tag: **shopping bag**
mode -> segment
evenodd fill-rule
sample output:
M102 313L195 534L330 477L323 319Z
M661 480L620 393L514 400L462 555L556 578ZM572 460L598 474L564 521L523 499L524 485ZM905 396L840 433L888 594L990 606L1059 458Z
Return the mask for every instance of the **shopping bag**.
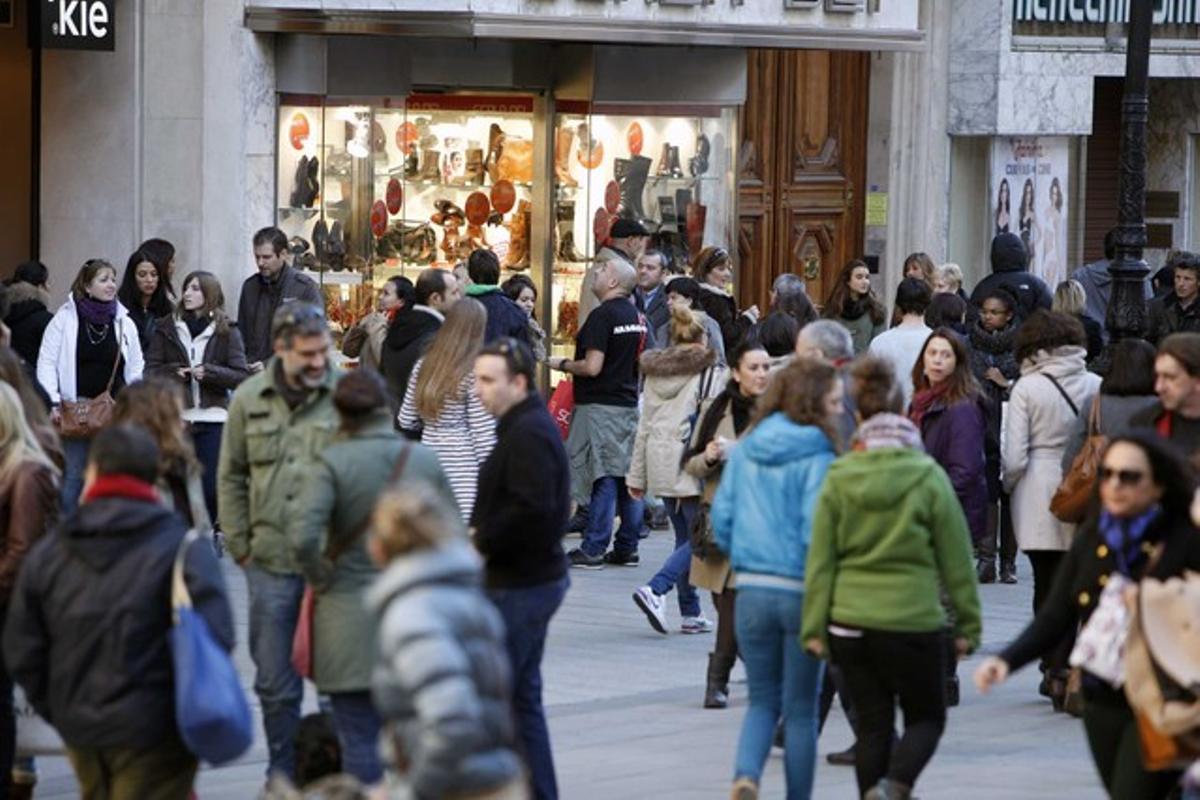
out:
M169 640L174 669L176 721L181 738L190 751L200 759L214 765L220 765L236 759L251 746L253 735L251 713L231 656L214 637L202 615L194 610L184 579L184 562L188 547L201 537L193 530L186 535L177 552L172 579L173 624Z
M1077 637L1069 659L1070 666L1081 668L1115 688L1120 688L1125 682L1125 645L1129 630L1130 612L1124 600L1124 592L1131 582L1119 573L1113 572L1103 590L1096 608Z
M36 712L25 696L23 691L19 686L15 686L13 696L14 714L16 722L16 755L23 757L57 755L65 755L65 746L61 737L56 730Z
M293 637L291 661L296 672L303 677L311 680L313 676L313 631L315 595L311 586L306 586L302 597L297 624Z
M575 405L573 387L573 382L567 378L557 384L548 403L550 413L559 430L561 437L564 441L568 438L570 427Z

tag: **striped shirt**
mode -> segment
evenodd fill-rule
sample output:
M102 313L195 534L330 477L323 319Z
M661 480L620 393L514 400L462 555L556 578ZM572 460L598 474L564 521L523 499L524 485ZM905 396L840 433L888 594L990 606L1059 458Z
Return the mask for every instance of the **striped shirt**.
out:
M421 442L435 452L450 483L464 521L469 521L475 501L479 470L496 443L496 421L482 406L474 391L475 383L473 372L469 371L460 384L456 397L447 398L438 417L431 420L422 418L417 412L416 389L424 358L417 361L411 373L398 416L399 427L406 431L419 432Z

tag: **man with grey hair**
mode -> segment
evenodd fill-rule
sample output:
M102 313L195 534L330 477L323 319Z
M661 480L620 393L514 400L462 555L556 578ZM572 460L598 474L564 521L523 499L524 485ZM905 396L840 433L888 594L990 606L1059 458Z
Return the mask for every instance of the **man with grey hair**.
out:
M796 343L796 355L802 357L810 357L828 361L840 369L854 357L852 336L844 326L833 320L822 319L810 323L800 330Z
M567 443L571 467L573 493L577 502L588 507L588 521L581 546L567 553L573 567L600 569L607 565L636 566L639 562L637 550L644 504L630 496L625 484L638 423L638 358L646 346L648 332L644 316L638 312L630 298L638 276L633 266L618 258L595 265L592 291L599 302L577 334L575 359L552 358L549 367L574 375L575 410ZM619 509L621 523L611 552L605 553L613 536L612 526Z
M338 375L329 362L331 339L322 308L300 301L288 301L275 310L271 327L273 354L262 371L241 383L231 400L223 434L218 473L220 520L229 552L245 570L249 599L249 648L256 667L255 690L260 700L268 746L267 774L277 771L294 778L295 758L293 743L299 724L304 682L291 663L292 642L305 583L288 545L287 528L296 519L309 457L325 449L338 425L332 397Z

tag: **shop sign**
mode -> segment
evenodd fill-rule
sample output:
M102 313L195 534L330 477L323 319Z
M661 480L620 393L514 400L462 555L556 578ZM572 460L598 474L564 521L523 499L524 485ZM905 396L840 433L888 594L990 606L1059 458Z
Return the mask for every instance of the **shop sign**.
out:
M1069 174L1070 156L1068 137L998 137L993 140L991 167L990 195L987 201L993 226L993 235L1005 232L1015 233L1021 238L1029 255L1029 271L1043 279L1048 286L1056 286L1067 277L1067 253L1070 188Z
M1142 0L1013 0L1014 22L1091 24L1128 23L1131 4ZM1162 25L1195 24L1200 23L1200 0L1150 0L1154 5L1154 24Z
M41 47L48 49L67 49L109 51L114 51L114 0L41 0Z

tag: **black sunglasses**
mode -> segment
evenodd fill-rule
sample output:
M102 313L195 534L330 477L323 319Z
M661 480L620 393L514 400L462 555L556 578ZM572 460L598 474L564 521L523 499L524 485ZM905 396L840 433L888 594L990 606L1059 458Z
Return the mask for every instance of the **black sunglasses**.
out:
M1140 484L1146 476L1145 472L1138 470L1116 470L1103 466L1101 466L1098 472L1099 483L1103 484L1116 477L1120 485L1130 487Z

